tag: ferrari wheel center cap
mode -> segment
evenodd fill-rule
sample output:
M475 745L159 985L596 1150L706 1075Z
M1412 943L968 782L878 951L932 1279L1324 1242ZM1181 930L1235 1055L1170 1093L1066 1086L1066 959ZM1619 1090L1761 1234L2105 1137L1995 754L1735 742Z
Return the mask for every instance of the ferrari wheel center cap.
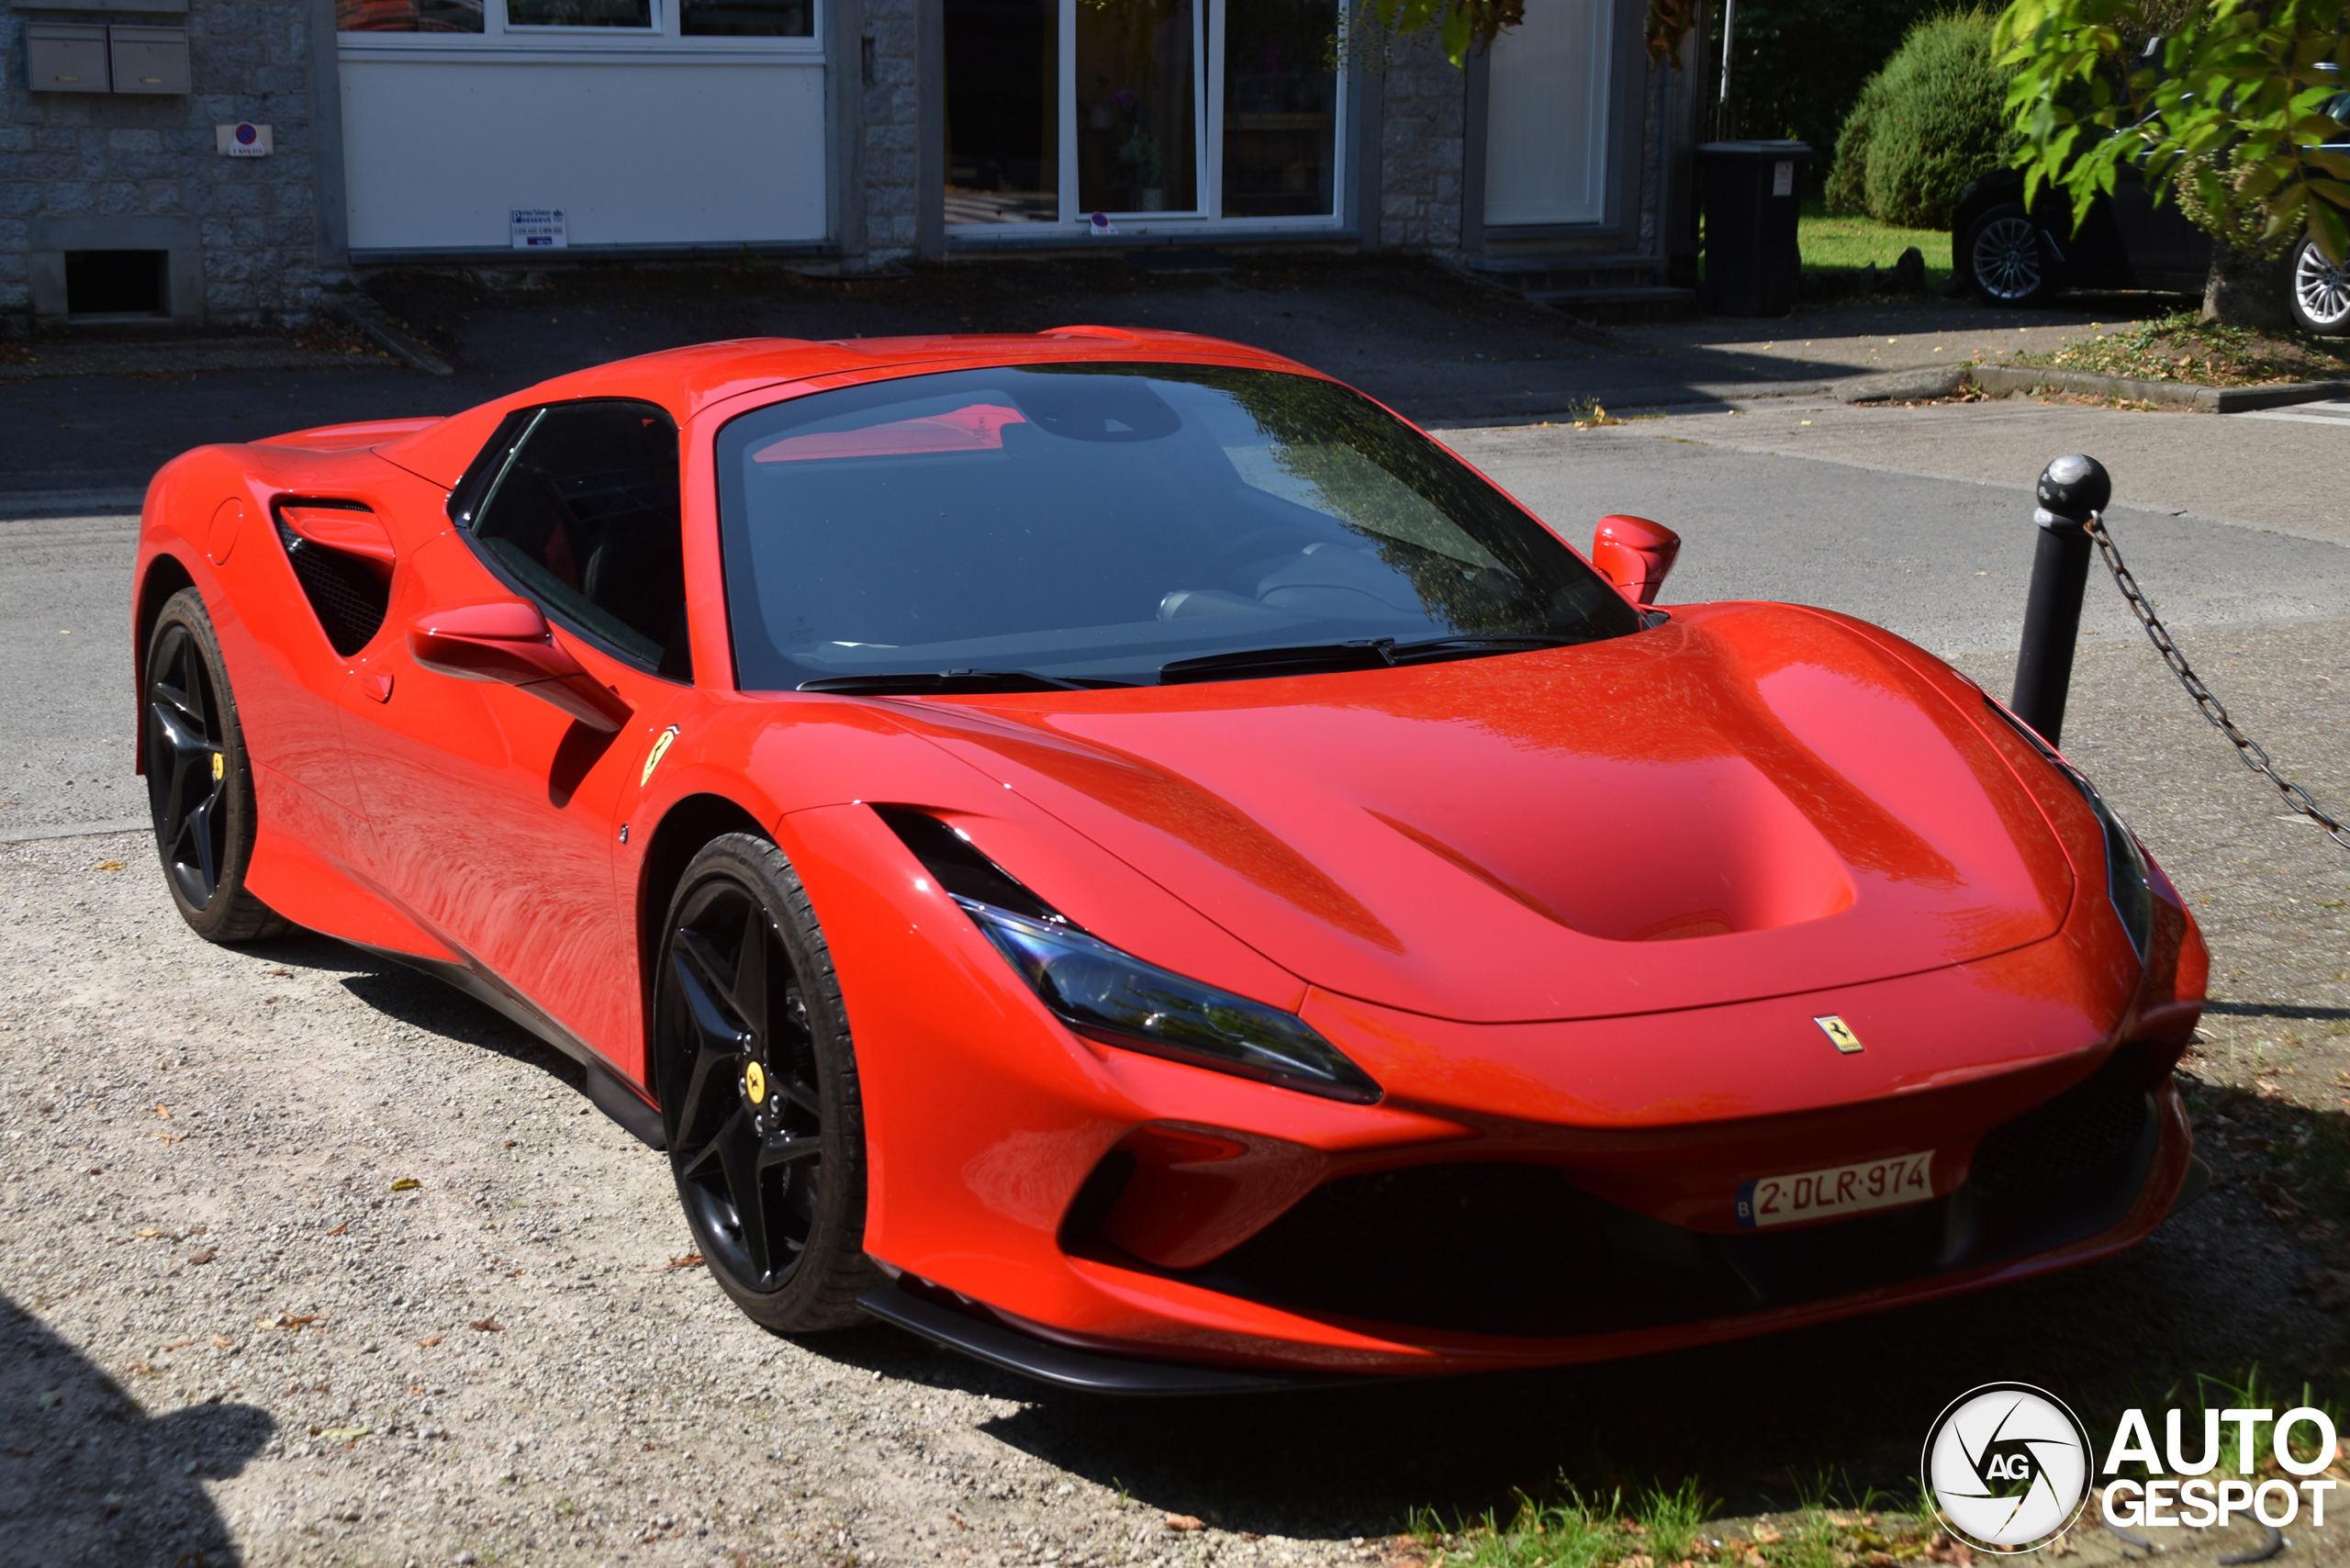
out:
M766 1076L762 1066L756 1059L746 1063L744 1078L744 1092L755 1106L764 1103L767 1092Z

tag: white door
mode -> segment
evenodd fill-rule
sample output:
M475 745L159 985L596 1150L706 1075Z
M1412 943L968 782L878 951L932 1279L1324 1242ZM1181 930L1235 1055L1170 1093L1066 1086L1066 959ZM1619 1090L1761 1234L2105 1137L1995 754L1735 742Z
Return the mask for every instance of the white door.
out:
M1485 226L1597 222L1605 216L1613 0L1527 0L1523 25L1502 34L1492 46L1487 108L1484 215Z

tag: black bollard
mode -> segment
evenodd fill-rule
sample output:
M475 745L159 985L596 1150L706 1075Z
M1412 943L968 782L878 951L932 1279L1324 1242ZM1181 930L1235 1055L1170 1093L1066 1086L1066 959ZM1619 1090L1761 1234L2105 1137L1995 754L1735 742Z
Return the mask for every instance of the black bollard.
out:
M2109 473L2093 458L2074 454L2053 459L2039 480L2034 521L2040 531L2010 708L2053 746L2059 745L2092 545L2086 526L2092 514L2101 514L2110 498L2111 487Z

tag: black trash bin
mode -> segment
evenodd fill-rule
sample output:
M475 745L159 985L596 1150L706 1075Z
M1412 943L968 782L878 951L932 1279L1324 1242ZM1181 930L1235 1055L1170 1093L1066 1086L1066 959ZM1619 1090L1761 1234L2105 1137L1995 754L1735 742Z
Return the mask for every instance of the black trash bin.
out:
M1705 143L1696 149L1705 224L1703 307L1709 313L1743 317L1773 317L1787 315L1796 299L1800 270L1797 225L1805 173L1813 152L1807 143L1792 140L1737 140Z

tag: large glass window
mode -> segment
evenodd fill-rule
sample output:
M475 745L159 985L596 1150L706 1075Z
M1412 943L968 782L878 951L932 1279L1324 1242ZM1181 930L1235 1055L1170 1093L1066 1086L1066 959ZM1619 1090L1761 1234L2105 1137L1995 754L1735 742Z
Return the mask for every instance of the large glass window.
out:
M1638 630L1638 612L1542 526L1438 445L1359 396L1319 378L1228 368L1167 365L1069 365L946 373L813 394L743 415L721 431L717 450L722 536L737 677L745 688L926 689L1012 678L1039 684L1140 684L1273 673L1256 655L1271 650L1283 668L1348 667L1587 641Z
M336 29L346 32L455 33L481 34L485 30L483 0L336 0Z
M1337 0L1248 0L1225 7L1221 210L1227 217L1315 216L1333 212L1337 95L1338 9Z
M1082 210L1127 213L1194 211L1198 207L1196 68L1199 17L1194 0L1080 0L1075 11L1075 89L1078 118L1078 196Z
M949 223L1053 222L1059 218L1059 119L1057 96L1060 0L943 0L946 134L946 221Z
M691 680L683 577L677 433L666 412L655 405L625 400L585 400L531 411L508 423L462 487L475 543L551 617L666 678Z

